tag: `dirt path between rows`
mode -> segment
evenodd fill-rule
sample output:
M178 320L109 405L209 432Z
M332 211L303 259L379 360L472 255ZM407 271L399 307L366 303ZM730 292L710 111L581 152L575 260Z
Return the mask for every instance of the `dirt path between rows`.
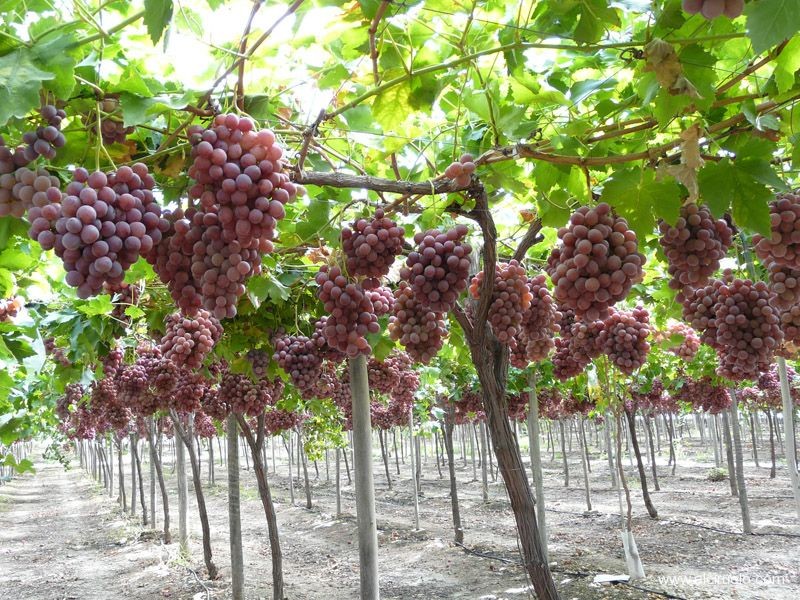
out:
M565 489L560 458L544 454L544 473L551 555L556 582L564 600L678 599L781 600L797 598L800 593L800 526L794 517L784 468L779 468L777 479L768 479L767 468L746 467L755 536L739 535L738 501L730 496L727 482L708 482L709 457L697 463L683 456L675 476L660 463L662 491L652 494L662 519L653 521L644 512L632 467L626 464L634 502L634 530L648 577L635 587L592 584L595 573L625 573L620 541L617 493L609 487L605 462L595 455L591 476L593 513L586 513L580 480ZM65 472L61 464L46 462L35 452L38 473L18 478L0 489L0 600L137 599L220 600L230 598L226 476L217 456L216 485L208 486L208 460L204 455L202 478L210 517L214 558L222 576L215 582L204 581L199 521L192 491L189 504L190 558L187 563L177 558L177 543L165 547L154 533L121 512L117 504L72 461L73 469ZM451 543L449 482L439 477L433 457L424 460L420 505L421 531L413 529L413 501L409 465L392 465L393 490L387 489L382 463L374 458L382 599L404 600L460 599L481 600L524 600L532 598L518 559L514 522L501 481L490 481L489 502L484 504L470 464L457 460L459 495L468 546L478 554L468 554ZM291 600L352 600L358 597L358 562L353 488L342 469L344 515L335 519L334 465L319 461L319 475L310 464L314 508L305 509L301 482L295 479L296 506L290 503L286 457L279 452L277 469L270 463L270 475L281 534L287 597ZM241 477L246 598L268 599L271 583L269 548L264 520L253 477L243 456ZM177 519L172 442L165 444L164 467L174 523ZM580 478L575 455L569 456L573 478ZM699 448L686 441L686 449L696 461ZM131 465L125 454L126 475Z
M163 588L191 573L167 566L168 553L160 546L150 541L142 542L131 539L127 520L108 497L78 468L67 471L58 463L36 460L37 473L14 479L7 485L0 487L0 597L4 600L64 600L139 599L164 597L171 592Z

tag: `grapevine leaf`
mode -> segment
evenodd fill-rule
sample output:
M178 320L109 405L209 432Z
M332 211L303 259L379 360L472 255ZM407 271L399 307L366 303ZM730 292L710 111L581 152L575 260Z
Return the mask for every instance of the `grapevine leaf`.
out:
M759 0L747 4L745 11L747 18L747 29L755 52L760 53L781 42L792 37L800 28L800 0Z
M0 125L5 125L11 117L23 117L32 109L40 105L39 93L42 83L54 79L55 75L36 66L29 51L25 50L18 50L0 58Z
M537 211L543 225L556 228L561 227L568 221L572 211L569 205L569 195L565 190L557 189L550 193L546 193L540 194L536 201Z
M642 238L654 230L658 218L673 224L678 217L682 201L680 188L672 178L657 181L655 172L649 169L630 169L615 172L610 180L606 181L601 197L601 200L613 206L619 215L625 218L633 230Z
M36 261L28 254L19 249L8 248L0 253L0 267L15 271L26 270Z
M173 12L173 4L172 0L144 0L145 11L144 20L149 35L154 45L158 43L171 20Z
M763 174L756 178L752 172L761 170L752 164L752 158L733 162L726 158L717 163L709 163L699 173L700 194L716 216L721 216L726 212L731 211L734 220L738 226L766 235L770 234L770 221L768 203L774 197L769 188L761 182Z
M103 294L96 296L87 301L82 303L77 306L78 310L89 316L107 315L112 313L114 307L110 296L106 294Z
M30 51L35 64L45 70L50 71L56 76L45 86L60 98L68 98L75 87L75 70L76 60L69 51L70 45L77 39L73 32L64 32L57 36L51 37L49 41L44 41L32 47Z
M126 307L125 311L125 315L133 319L137 319L144 316L145 312L139 307L134 305L131 305Z
M411 110L409 104L411 89L409 85L398 85L387 90L378 96L375 101L372 108L373 118L383 127L384 131L398 131L404 121Z
M796 74L800 71L800 37L794 37L788 43L784 49L775 61L774 77L779 93L783 93L788 91L793 88L795 81Z
M0 217L0 251L5 250L10 239L15 235L24 236L26 235L27 228L22 220L9 216Z

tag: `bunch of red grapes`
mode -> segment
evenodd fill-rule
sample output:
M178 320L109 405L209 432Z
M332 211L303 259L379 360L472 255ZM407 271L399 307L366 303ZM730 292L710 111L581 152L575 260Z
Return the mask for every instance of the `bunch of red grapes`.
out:
M154 180L144 164L138 163L130 167L125 166L113 173L94 172L90 174L83 168L76 169L73 182L68 185L60 204L54 203L41 207L35 206L30 209L31 234L44 249L53 249L62 260L67 273L66 282L77 289L78 297L85 298L100 293L105 285L117 286L122 283L125 272L141 255L150 252L161 239L161 210L153 195Z
M16 296L9 298L0 300L0 322L6 322L17 316L24 305L24 301L20 296Z
M447 332L443 314L425 306L419 302L411 286L406 281L401 281L399 286L395 291L395 301L388 328L391 339L400 343L414 360L426 365L438 352L442 348Z
M323 303L328 317L322 332L328 345L351 357L361 354L368 355L371 350L365 335L372 333L378 333L380 329L372 302L366 291L359 285L347 279L338 267L322 266L316 276L316 282L318 286L318 297Z
M444 173L446 177L453 180L453 184L458 188L464 188L470 186L472 175L476 168L473 156L470 154L463 154L458 161L453 162L446 168Z
M515 338L520 331L525 312L530 308L532 297L525 269L515 259L509 262L496 264L491 303L488 316L493 331L498 340L502 343L510 346L516 343ZM480 271L472 280L470 287L470 294L477 299L484 279L484 272Z
M460 293L466 289L470 267L469 255L473 249L463 241L469 231L465 225L459 225L446 232L431 230L415 234L414 241L419 247L407 255L406 266L401 269L400 276L410 284L418 302L436 312L447 313L453 308Z
M684 11L690 14L700 14L708 20L712 20L723 15L731 19L737 18L743 13L744 7L744 0L682 0L682 6Z
M732 241L732 231L724 219L713 219L707 206L699 207L694 202L681 206L680 216L674 226L662 221L660 225L661 237L659 241L664 251L669 264L668 271L671 276L670 285L673 289L681 290L686 287L696 288L706 284L715 271L719 269L721 259L725 257Z
M571 216L569 224L557 231L561 244L553 250L548 259L547 270L555 287L554 296L561 306L575 310L576 317L591 320L603 319L609 314L609 307L627 296L633 284L642 280L642 267L646 259L638 250L638 241L635 232L630 229L625 219L614 216L608 204L602 203L593 208L583 206Z
M221 325L215 316L202 309L193 317L185 317L179 313L174 313L167 318L166 331L161 341L160 348L164 358L171 361L180 367L186 367L190 369L197 369L202 365L205 358L219 339L223 331Z
M388 274L390 269L396 258L402 251L404 240L404 234L403 229L385 215L383 209L377 209L372 220L361 218L352 223L352 228L344 228L341 233L342 248L346 256L346 265L347 273L352 277L363 277L367 278L361 285L366 289L371 289L379 286L379 278Z

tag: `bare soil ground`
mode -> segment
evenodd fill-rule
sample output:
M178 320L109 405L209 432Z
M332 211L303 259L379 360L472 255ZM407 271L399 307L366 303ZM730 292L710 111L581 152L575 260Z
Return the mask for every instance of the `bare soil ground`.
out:
M633 528L647 577L633 585L593 584L595 573L625 574L617 492L611 488L605 458L593 455L591 480L593 512L587 512L577 447L570 456L570 488L564 487L561 456L543 452L551 564L563 599L642 598L695 598L773 600L796 597L800 592L800 524L794 514L785 468L769 479L768 468L745 464L753 527L757 535L742 536L739 507L726 481L711 482L706 477L714 461L697 441L685 440L675 476L669 475L665 455L659 459L661 491L652 494L660 519L651 521L644 509L635 472L624 459L633 498ZM226 475L217 458L215 486L208 486L207 454L201 467L211 521L213 555L222 577L214 582L204 581L199 519L190 489L191 560L179 558L176 543L165 547L135 520L123 515L117 504L77 467L66 473L59 464L37 461L39 472L0 488L0 599L78 599L229 598ZM379 537L382 598L389 599L458 599L513 600L533 597L519 563L514 524L501 480L489 482L489 503L482 503L479 468L475 482L471 460L457 459L460 503L468 552L452 543L449 488L445 466L441 480L430 448L420 490L420 531L413 529L413 497L409 464L401 462L399 478L392 460L393 488L390 492L377 449L374 463ZM311 464L313 509L306 509L302 480L295 480L295 505L290 505L286 453L280 448L276 475L269 471L281 530L287 596L292 600L350 600L358 597L358 566L354 496L342 466L344 515L335 519L334 463L318 462L319 478ZM242 457L242 510L247 599L271 597L271 570L266 525L253 478ZM164 448L165 474L171 487L173 536L177 526L175 481L170 448Z

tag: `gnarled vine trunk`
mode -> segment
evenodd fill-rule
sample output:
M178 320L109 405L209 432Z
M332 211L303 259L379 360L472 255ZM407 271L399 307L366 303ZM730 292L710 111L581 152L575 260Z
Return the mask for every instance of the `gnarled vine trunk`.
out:
M533 585L537 597L542 600L558 599L558 594L541 546L535 511L535 503L517 445L509 423L505 397L508 363L508 350L491 335L485 337L482 344L470 344L471 353L483 391L483 398L489 431L492 438L495 454L514 514L524 561L524 565Z

